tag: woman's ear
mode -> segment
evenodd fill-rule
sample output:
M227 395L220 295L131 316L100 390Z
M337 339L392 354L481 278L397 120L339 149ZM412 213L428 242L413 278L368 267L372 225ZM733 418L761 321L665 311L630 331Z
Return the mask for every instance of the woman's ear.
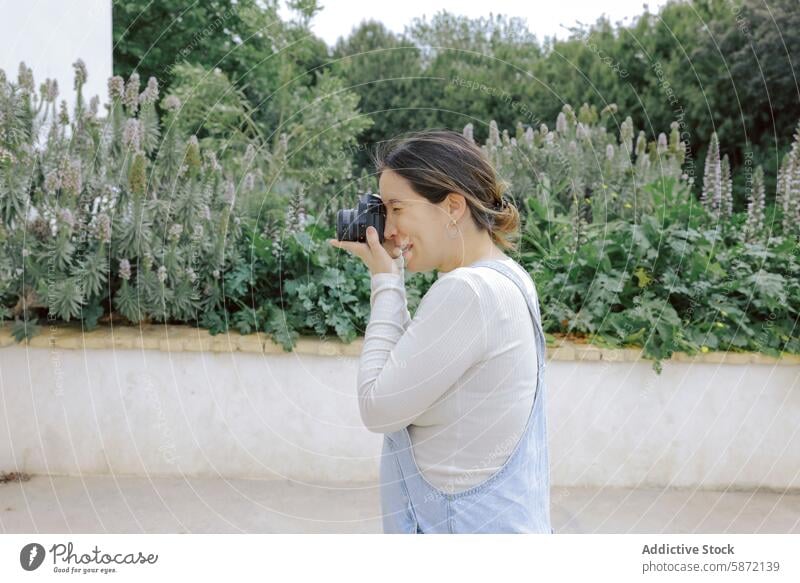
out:
M467 210L467 205L465 197L461 193L450 192L446 200L446 210L452 219L459 221L464 215Z

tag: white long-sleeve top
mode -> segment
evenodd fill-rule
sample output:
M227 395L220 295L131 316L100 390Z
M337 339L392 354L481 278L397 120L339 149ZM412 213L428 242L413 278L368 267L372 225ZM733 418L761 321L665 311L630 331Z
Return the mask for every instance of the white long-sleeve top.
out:
M404 274L379 273L371 277L371 315L366 331L358 372L358 397L362 420L371 432L388 433L408 426L415 458L424 478L441 490L454 493L476 485L489 477L504 464L523 432L531 410L537 379L537 356L533 323L525 300L516 285L504 275L488 267L465 266L440 274L421 301L412 321L407 306ZM501 260L519 274L536 302L535 290L523 268L511 258Z

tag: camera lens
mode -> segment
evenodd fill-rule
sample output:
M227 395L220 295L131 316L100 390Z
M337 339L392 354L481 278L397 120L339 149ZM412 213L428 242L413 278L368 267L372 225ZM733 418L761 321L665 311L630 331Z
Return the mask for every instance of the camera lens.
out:
M336 227L337 239L341 241L358 241L357 209L342 209L337 212L337 223Z

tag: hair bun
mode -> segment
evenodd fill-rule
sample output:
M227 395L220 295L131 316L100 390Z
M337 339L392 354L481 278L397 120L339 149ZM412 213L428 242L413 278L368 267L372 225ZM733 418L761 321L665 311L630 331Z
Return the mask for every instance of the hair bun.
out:
M495 210L500 210L508 208L510 204L510 203L508 199L505 195L502 195L500 201L496 202L494 206Z

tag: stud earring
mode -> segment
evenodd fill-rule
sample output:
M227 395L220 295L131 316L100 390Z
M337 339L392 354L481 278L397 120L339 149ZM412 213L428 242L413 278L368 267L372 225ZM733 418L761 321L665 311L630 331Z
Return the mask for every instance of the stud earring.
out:
M447 234L450 239L455 239L459 237L460 233L456 222L453 218L447 228ZM455 227L455 230L454 230L450 227Z

